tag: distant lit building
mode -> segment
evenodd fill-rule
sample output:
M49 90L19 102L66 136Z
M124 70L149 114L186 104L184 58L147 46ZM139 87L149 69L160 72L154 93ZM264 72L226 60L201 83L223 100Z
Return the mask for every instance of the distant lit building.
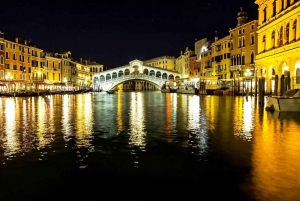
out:
M258 28L257 32L258 38L258 53L255 62L257 63L258 71L258 76L264 76L266 79L266 92L275 92L275 77L283 78L288 85L282 86L286 89L289 88L300 88L300 59L299 55L300 49L300 32L299 23L300 19L299 15L300 11L300 1L296 0L256 0L255 3L259 6L258 11ZM279 82L278 92L281 87L281 82Z
M216 76L220 79L229 79L230 77L230 51L230 37L228 36L219 39L217 35L215 37L215 41L211 44L212 62L212 76Z
M5 57L5 48L4 35L1 31L0 33L0 81L5 79L4 73Z
M171 56L163 56L159 57L151 59L144 61L143 62L144 65L149 66L159 67L160 68L170 70L175 70L175 64L176 58Z
M195 52L190 48L186 47L184 54L181 50L179 58L178 56L176 60L175 70L181 73L181 77L184 78L188 78L190 74L190 66L189 64L190 60L189 58L195 55Z
M46 82L50 84L59 83L61 83L61 64L62 60L56 56L57 54L58 53L46 52L44 50L44 52L46 56L46 64L45 68L46 78Z
M257 28L257 20L255 20L248 22L247 12L241 7L240 12L236 15L238 15L237 20L238 22L236 27L229 30L230 36L229 40L230 40L231 58L230 73L230 78L237 80L241 80L253 78L255 75L255 58L257 51L257 38L256 34Z

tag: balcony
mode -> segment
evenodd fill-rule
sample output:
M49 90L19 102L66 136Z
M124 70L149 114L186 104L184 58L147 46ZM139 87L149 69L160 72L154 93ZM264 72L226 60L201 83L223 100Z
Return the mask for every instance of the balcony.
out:
M233 66L230 66L230 71L240 71L242 69L242 65L237 65Z

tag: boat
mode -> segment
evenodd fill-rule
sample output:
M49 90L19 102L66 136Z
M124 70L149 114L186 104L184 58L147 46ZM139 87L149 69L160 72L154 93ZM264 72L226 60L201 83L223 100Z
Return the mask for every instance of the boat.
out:
M114 94L116 92L112 90L108 90L110 91L105 91L109 94Z
M282 95L284 96L268 96L266 97L267 105L265 109L268 111L287 111L300 112L300 89L290 89L292 90L288 90Z
M161 89L162 94L163 93L176 93L178 89L178 86L177 86L175 81L171 80L166 81L162 86Z
M194 87L187 87L185 88L179 88L177 89L177 93L186 94L199 94L197 92L199 91Z

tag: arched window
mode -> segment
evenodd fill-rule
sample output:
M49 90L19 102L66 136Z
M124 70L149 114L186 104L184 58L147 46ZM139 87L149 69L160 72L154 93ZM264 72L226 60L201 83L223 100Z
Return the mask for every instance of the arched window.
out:
M161 73L162 72L158 71L156 73L156 78L161 78Z
M296 70L296 84L300 84L300 69L299 66Z
M148 75L149 73L148 69L144 69L144 71L143 71L145 75Z
M276 74L275 70L276 69L272 68L272 76L275 76Z
M266 49L266 35L264 35L262 39L263 45L263 51L267 50Z
M124 74L122 70L121 69L118 73L118 77L122 77Z
M271 43L272 47L275 47L275 30L273 30L271 37Z
M296 40L296 35L297 31L296 33L297 29L297 20L294 20L293 25L293 36L294 36L293 40Z
M278 40L278 46L281 46L283 43L283 26L281 26L279 33L279 40L278 38L279 42Z
M167 79L167 74L165 73L162 74L162 79Z
M251 64L254 64L254 53L252 51L251 56Z
M104 82L105 80L105 79L104 75L101 75L100 78L100 82Z
M150 72L150 76L155 76L155 74L154 70L151 70Z
M129 69L125 69L125 75L129 75L130 73Z
M286 26L286 41L288 44L289 40L289 22Z
M106 80L110 80L111 79L111 75L110 74L106 74Z
M118 73L114 72L112 74L112 79L116 79L117 78L117 74Z
M245 65L245 55L243 54L241 58L241 65Z
M169 80L174 80L174 78L173 74L170 74L169 76Z

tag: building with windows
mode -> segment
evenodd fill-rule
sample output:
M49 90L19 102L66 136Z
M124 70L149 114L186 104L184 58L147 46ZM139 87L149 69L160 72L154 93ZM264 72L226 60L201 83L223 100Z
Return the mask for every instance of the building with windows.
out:
M4 35L1 31L0 33L0 81L5 79L4 74L5 57L5 52L4 47L5 49Z
M212 75L215 76L216 76L221 79L229 79L230 77L230 63L231 59L230 54L230 36L222 37L224 38L219 39L217 35L215 37L215 41L211 44L212 62Z
M258 77L265 77L266 81L266 92L271 92L276 94L283 89L296 88L300 88L300 58L299 54L300 48L300 33L299 29L300 13L300 0L255 0L255 4L259 5L258 12L258 26L257 35L258 43L257 54L255 60L258 70ZM275 86L275 80L277 79L281 80L278 87Z
M46 56L46 63L45 68L46 78L46 82L50 84L59 83L61 83L62 82L61 77L61 59L56 57L57 53L47 52L45 52Z
M190 57L194 56L195 54L195 52L189 48L187 47L185 50L184 54L182 50L180 53L180 56L176 59L175 70L181 73L181 77L184 78L188 78L190 74L190 67L189 63L190 61Z
M164 69L171 70L175 70L176 58L171 56L163 56L159 57L151 59L144 61L143 60L144 65L158 67Z
M230 37L229 35L231 60L230 69L230 78L234 79L237 92L240 93L244 93L246 88L251 87L251 89L255 89L255 81L253 80L256 75L255 57L257 53L257 38L256 34L257 28L257 20L255 20L248 22L247 12L241 6L240 11L237 15L237 27L229 29Z

